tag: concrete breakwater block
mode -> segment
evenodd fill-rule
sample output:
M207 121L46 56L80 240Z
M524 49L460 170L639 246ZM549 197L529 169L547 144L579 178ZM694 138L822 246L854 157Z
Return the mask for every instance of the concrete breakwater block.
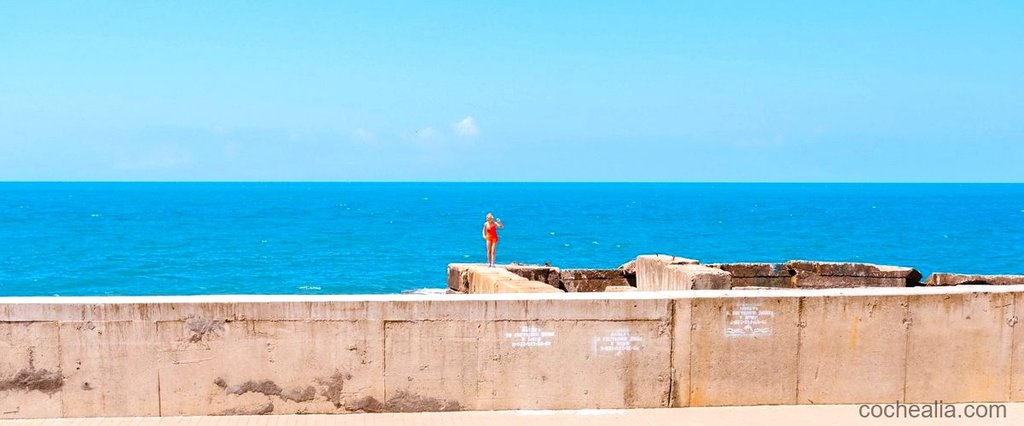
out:
M547 283L528 279L514 273L502 267L491 267L481 264L449 264L448 269L448 283L449 289L463 293L536 293L559 292L563 291Z
M474 264L456 263L448 265L447 282L448 288L457 292L464 293L468 292L468 272L470 267L474 265ZM485 266L487 265L477 264L479 266Z
M608 286L630 286L622 270L616 269L605 270L595 269L570 269L560 271L560 281L562 288L569 292L603 292Z
M795 271L788 268L783 264L779 263L719 263L715 264L709 264L705 266L723 270L731 274L733 288L738 287L759 287L782 288L792 288L796 287L795 280L791 278L795 275Z
M529 280L546 283L554 287L565 289L561 286L560 279L560 269L556 267L536 265L526 265L512 264L504 267L507 270L513 273Z
M637 257L635 265L636 269L636 280L637 288L642 291L654 291L677 290L687 289L681 282L676 282L674 276L668 272L669 267L684 265L695 265L700 264L698 260L660 254L658 255L642 255Z
M502 268L491 268L479 267L470 269L468 275L470 293L515 293L562 292L562 290L541 282L529 280L506 270Z
M861 263L829 262L794 260L785 263L784 267L792 271L797 287L808 288L880 287L901 287L917 285L923 276L915 268Z
M722 270L701 265L672 265L666 268L671 281L682 287L675 289L692 290L726 290L732 288L732 276L727 272Z
M992 285L1020 285L1024 284L1024 275L972 275L948 273L932 273L923 284L930 286L948 286L973 284Z

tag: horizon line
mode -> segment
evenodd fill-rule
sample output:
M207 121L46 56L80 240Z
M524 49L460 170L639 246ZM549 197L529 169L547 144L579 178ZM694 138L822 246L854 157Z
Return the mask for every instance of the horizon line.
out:
M289 183L341 183L345 184L360 183L374 184L383 183L480 184L632 184L886 184L890 185L897 184L948 185L952 184L967 185L1009 185L1024 184L1024 181L780 181L618 181L614 180L604 181L547 180L525 180L521 181L511 180L481 181L475 180L0 180L0 184L25 183L259 183L266 184Z

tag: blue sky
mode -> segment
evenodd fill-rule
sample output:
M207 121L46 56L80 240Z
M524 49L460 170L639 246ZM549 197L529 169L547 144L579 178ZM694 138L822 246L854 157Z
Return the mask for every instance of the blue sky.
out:
M1022 182L1024 170L1024 2L546 2L251 2L43 2L0 2L0 180L646 181L793 181Z

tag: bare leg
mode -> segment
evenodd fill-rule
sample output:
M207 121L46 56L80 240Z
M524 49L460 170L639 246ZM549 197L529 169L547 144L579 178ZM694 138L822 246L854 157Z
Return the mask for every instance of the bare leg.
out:
M498 243L497 239L491 243L490 248L489 256L490 260L492 266L494 266L496 262L496 247Z
M489 266L493 266L494 262L494 242L490 240L485 241L486 242L488 267Z

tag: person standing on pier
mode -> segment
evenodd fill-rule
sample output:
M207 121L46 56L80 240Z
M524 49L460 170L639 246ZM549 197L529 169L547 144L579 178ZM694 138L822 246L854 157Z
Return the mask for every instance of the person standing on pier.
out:
M500 219L495 220L494 216L490 212L486 216L486 220L483 226L482 235L486 242L487 249L488 263L489 267L494 267L496 255L496 247L498 243L498 229L503 229L503 225Z

